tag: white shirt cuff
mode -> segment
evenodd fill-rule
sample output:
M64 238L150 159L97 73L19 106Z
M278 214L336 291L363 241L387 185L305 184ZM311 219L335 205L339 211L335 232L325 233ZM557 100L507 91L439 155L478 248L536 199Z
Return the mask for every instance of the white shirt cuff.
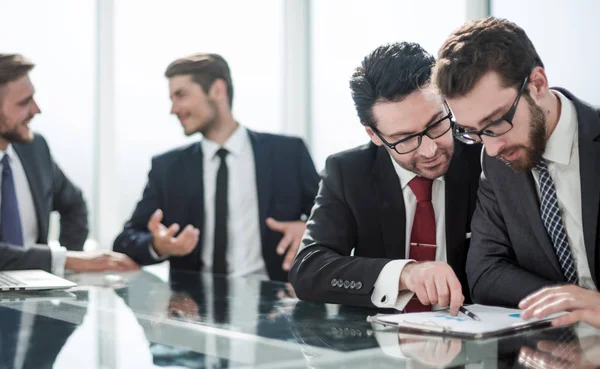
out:
M62 276L64 275L66 259L67 249L61 246L59 247L50 247L51 255L51 273L58 276Z
M163 261L167 259L168 257L167 255L163 256L162 257L158 255L152 246L151 242L149 245L149 251L152 258L157 261Z
M381 271L374 285L374 289L371 298L372 303L379 308L393 308L399 310L403 310L414 294L412 291L399 291L400 283L400 276L404 267L408 264L415 261L411 259L403 259L401 260L393 260L386 264Z

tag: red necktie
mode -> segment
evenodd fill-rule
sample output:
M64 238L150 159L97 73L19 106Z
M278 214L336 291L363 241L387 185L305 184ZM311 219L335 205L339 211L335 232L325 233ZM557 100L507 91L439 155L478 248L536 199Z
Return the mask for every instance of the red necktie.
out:
M433 180L417 176L409 182L409 186L416 197L417 201L413 224L410 239L410 243L409 258L418 262L435 261L436 253L436 232L435 215L432 200L432 190ZM403 311L410 312L431 311L431 306L422 305L415 294Z

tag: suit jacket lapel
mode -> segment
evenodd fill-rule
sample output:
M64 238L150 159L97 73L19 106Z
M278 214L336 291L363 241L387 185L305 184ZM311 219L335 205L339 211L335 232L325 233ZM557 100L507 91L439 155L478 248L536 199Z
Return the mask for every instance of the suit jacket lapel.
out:
M596 260L598 216L600 205L600 143L596 141L600 135L600 119L597 112L592 108L578 100L567 91L561 89L561 93L570 98L574 103L577 113L578 123L580 172L582 207L582 215L584 238L589 267L595 283L599 284L596 275L597 270Z
M192 224L199 228L201 232L204 231L204 199L203 166L203 154L201 146L201 141L192 147L190 159L184 162L184 167L183 172L186 179L182 182L186 188L181 189L187 194L184 198L189 199L188 216Z
M579 146L580 158L580 171L581 185L582 207L582 219L583 223L584 239L588 261L592 276L596 284L599 282L596 279L596 259L597 237L598 216L600 197L600 144L580 136Z
M200 141L191 148L189 159L183 162L183 167L181 170L184 179L181 183L183 187L181 190L182 197L186 203L187 217L191 224L199 228L201 236L205 230L204 195L203 153ZM200 255L202 247L203 237L200 237L199 247L196 248L192 254L194 256L185 258L191 263L190 269L200 270L198 266L201 261Z
M406 220L405 207L402 189L399 179L395 171L389 155L385 148L381 147L377 149L375 164L373 170L373 179L380 210L380 219L382 227L382 235L386 252L386 257L393 259L406 259L406 253L405 247L406 237Z
M39 171L36 167L36 160L30 143L27 147L20 144L13 144L13 148L18 155L27 178L34 203L38 228L38 243L43 244L47 243L46 235L48 234L48 215L43 210L44 193L43 182Z
M272 180L271 171L271 165L272 157L270 148L266 143L264 138L261 134L248 130L254 154L257 193L258 197L259 213L259 222L261 231L261 235L264 241L265 234L267 227L265 221L270 204Z
M446 254L447 262L457 270L463 270L466 258L466 250L464 246L465 235L464 231L468 229L467 221L468 217L469 185L468 164L461 157L461 145L455 145L455 151L448 170L444 177L445 185L445 198Z

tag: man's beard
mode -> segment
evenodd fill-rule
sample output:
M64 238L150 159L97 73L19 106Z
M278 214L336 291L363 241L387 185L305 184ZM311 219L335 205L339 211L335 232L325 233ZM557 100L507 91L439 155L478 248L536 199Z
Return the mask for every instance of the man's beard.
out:
M410 163L410 167L404 168L422 177L430 179L435 179L444 175L449 167L449 163L453 155L453 145L449 148L443 148L439 147L434 157L443 156L444 160L440 164L435 167L429 168L425 171L419 168L420 157L415 157Z
M209 100L208 103L212 111L211 118L206 121L198 130L204 137L208 134L217 127L218 127L220 119L220 115L216 105L213 100Z
M18 130L23 125L30 121L34 116L29 117L25 120L15 125L11 128L6 128L7 120L5 116L0 112L0 138L8 142L13 143L18 143L23 144L31 142L32 138L30 135L25 136L19 133Z
M524 96L530 111L530 124L529 139L527 145L516 145L502 149L496 157L502 161L515 171L520 172L525 172L529 171L541 160L547 144L546 135L546 118L543 111L533 100L529 95ZM524 150L525 154L516 160L510 161L503 159L502 155L513 152L516 150Z

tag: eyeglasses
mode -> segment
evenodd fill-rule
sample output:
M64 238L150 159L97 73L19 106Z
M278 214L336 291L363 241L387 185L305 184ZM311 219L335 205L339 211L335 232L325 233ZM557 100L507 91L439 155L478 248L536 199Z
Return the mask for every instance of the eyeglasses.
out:
M454 129L453 136L463 143L470 144L482 143L482 136L494 137L498 137L503 135L510 131L513 127L513 120L518 104L528 82L529 74L524 80L522 85L515 100L507 113L500 118L491 122L481 129L477 131L455 124Z
M431 139L436 139L448 132L453 125L453 115L445 101L444 106L448 113L447 115L430 125L422 131L411 135L393 143L389 143L382 135L375 126L369 126L387 147L395 151L399 154L406 154L418 149L422 142L422 137L425 135Z

